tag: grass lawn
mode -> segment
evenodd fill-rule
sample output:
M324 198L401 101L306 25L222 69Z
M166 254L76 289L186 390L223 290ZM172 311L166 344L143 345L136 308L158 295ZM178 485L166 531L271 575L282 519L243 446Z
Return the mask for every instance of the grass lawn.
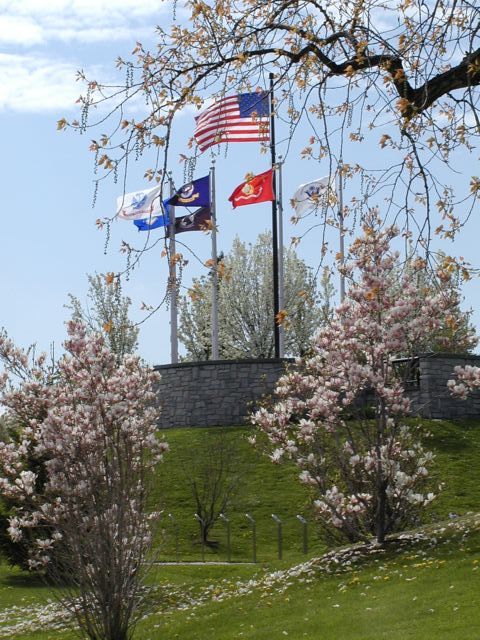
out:
M288 573L289 568L306 561L301 548L301 527L295 516L300 513L309 519L310 548L308 558L319 557L326 551L325 540L315 533L308 505L308 491L297 482L295 467L275 466L266 458L255 452L246 440L247 429L228 429L229 437L237 439L245 472L243 484L231 510L233 559L243 563L227 565L157 566L151 577L155 600L154 613L140 623L135 636L137 640L184 640L308 638L327 640L427 639L460 638L467 640L480 638L480 519L473 516L449 519L449 515L480 511L480 426L472 422L457 423L430 421L426 423L432 435L425 444L436 453L435 479L446 483L443 491L425 515L428 538L413 545L385 551L350 565L341 560L330 567L330 573L318 562L304 572L299 570ZM48 604L49 591L33 577L0 564L0 636L18 640L70 640L76 637L73 631L54 629L55 607ZM155 503L174 515L180 525L179 552L181 560L199 560L202 552L197 542L198 530L193 515L195 508L175 453L186 447L195 449L205 429L178 429L165 432L171 448L159 474ZM160 559L175 560L175 543L171 519L165 516L159 537L162 542ZM220 524L211 536L220 543L217 549L207 549L207 560L226 559L225 528ZM248 511L257 519L258 565L247 564L251 556L251 530L245 515ZM276 526L271 517L274 512L283 520L284 560L277 560ZM29 630L10 626L31 621Z
M455 422L433 420L424 422L432 436L425 440L425 445L436 454L436 463L432 469L432 475L436 482L444 482L444 487L437 500L432 503L430 511L440 519L444 519L450 513L464 514L469 511L480 511L480 426L478 422L470 420Z
M157 585L155 596L158 600L151 614L138 625L136 636L137 640L231 640L239 638L266 640L286 637L333 640L417 640L478 639L480 633L480 516L468 516L425 528L417 541L362 555L360 547L322 561L309 561L293 569L282 568L278 563L268 566L203 566L159 567L157 576L151 576ZM21 633L9 637L19 640L73 640L75 633L67 631L42 631ZM40 588L32 587L32 593Z
M231 523L232 549L232 561L252 561L253 550L251 526L244 513L250 513L256 521L257 558L260 563L277 559L277 525L272 518L272 513L278 515L282 521L284 559L292 561L302 560L302 527L295 515L300 514L310 520L309 545L311 553L320 553L326 548L324 540L320 538L312 522L308 490L297 481L298 469L292 465L273 465L269 459L255 450L247 440L249 428L230 428L227 435L237 442L241 468L241 480L238 493L228 513ZM170 512L179 524L179 556L181 560L200 560L202 553L198 540L199 527L194 517L195 505L185 475L178 461L185 449L195 451L201 438L205 436L207 429L172 429L164 432L171 449L159 469L156 504L164 509L164 517L162 523L161 560L176 560L176 553L173 520L167 516ZM212 533L212 539L218 542L219 546L213 549L206 548L206 557L215 560L227 560L225 524L219 521Z
M42 629L45 625L51 609L56 608L56 604L49 589L40 578L30 574L0 563L0 637L7 638L34 638L40 640L46 640L54 637L59 638L58 634L53 636L51 631L43 633ZM22 629L22 627L35 629L35 633L13 633L12 628ZM49 628L54 625L47 624Z
M302 560L302 529L295 515L300 514L309 519L309 555L318 554L326 549L325 540L320 536L313 523L308 489L297 481L298 469L290 464L275 465L265 456L256 451L247 441L248 428L230 428L227 434L237 442L243 467L243 479L239 493L229 512L232 530L232 560L247 561L252 557L251 527L244 513L249 513L257 520L257 556L260 563L277 559L277 527L270 514L276 513L283 522L283 555L285 560L293 562ZM425 446L436 454L436 461L432 473L435 486L442 482L445 486L424 516L426 521L446 519L453 512L461 515L469 511L480 511L480 426L474 421L453 422L433 420L421 420L431 435L425 439ZM176 554L173 521L166 515L171 513L179 524L179 555L181 560L201 560L201 548L198 543L198 524L194 518L195 507L185 476L177 460L185 448L195 450L207 429L172 429L164 432L171 449L160 469L156 503L164 508L161 560L176 560ZM211 537L220 543L217 549L206 549L206 558L226 560L226 534L224 525L219 521Z
M246 595L238 595L219 602L211 602L187 611L176 611L160 616L153 616L139 627L139 637L143 640L172 640L179 638L197 640L231 640L241 638L264 640L283 637L334 640L403 640L414 639L431 640L452 639L477 640L480 636L480 520L478 516L475 520L468 516L464 522L453 522L433 533L436 543L424 542L395 551L387 551L364 561L363 566L348 565L340 566L333 575L320 571L285 577L272 586L261 584Z

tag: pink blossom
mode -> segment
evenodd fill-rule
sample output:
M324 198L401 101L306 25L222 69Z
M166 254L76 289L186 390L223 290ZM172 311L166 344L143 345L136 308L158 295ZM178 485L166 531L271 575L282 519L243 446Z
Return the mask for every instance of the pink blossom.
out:
M120 366L100 335L88 335L81 323L69 322L65 355L58 361L54 372L46 366L46 360L43 355L30 363L28 354L18 349L4 336L0 336L0 354L10 374L0 397L7 414L21 429L21 444L0 443L0 494L16 501L15 516L11 518L9 532L12 539L19 540L25 531L42 525L46 529L55 532L49 537L37 537L32 548L32 566L43 565L50 557L44 552L61 539L68 546L66 532L71 531L72 518L81 536L84 531L85 540L98 525L115 537L115 520L112 516L121 502L125 512L122 517L131 523L131 534L125 529L124 548L139 549L136 537L139 531L141 540L147 540L149 526L146 511L146 495L145 479L162 457L168 446L157 437L158 410L154 404L154 387L159 375L142 365L137 356L126 356ZM30 459L43 460L46 477L42 487L37 487L37 476L29 468ZM104 511L93 513L89 506L94 496L101 497Z
M364 234L352 243L350 260L345 269L351 280L345 301L337 308L330 324L320 329L315 339L314 353L304 360L297 360L297 369L280 379L277 386L277 400L270 409L263 408L252 416L252 421L267 434L273 449L271 458L275 463L286 457L294 461L300 469L300 481L313 487L316 493L315 506L320 519L343 531L350 540L367 539L372 533L382 542L385 534L402 526L414 517L415 509L429 502L434 494L422 492L428 477L427 467L433 458L419 444L418 427L406 427L400 420L410 412L410 402L405 393L403 381L391 362L397 357L415 355L415 346L427 338L431 331L443 323L451 301L440 293L420 292L414 283L415 273L400 274L398 254L390 249L390 242L399 232L393 227L384 227L375 212L371 212L364 223ZM462 374L462 383L478 378L471 372ZM383 512L379 514L378 504L382 495ZM371 403L369 415L365 405Z

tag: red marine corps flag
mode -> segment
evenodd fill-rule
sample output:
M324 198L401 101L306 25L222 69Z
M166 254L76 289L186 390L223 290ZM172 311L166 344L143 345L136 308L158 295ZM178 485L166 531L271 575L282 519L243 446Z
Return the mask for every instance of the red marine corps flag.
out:
M273 201L275 198L273 190L273 170L271 169L256 176L250 174L243 183L236 187L229 199L234 208L240 206L254 204L262 202Z

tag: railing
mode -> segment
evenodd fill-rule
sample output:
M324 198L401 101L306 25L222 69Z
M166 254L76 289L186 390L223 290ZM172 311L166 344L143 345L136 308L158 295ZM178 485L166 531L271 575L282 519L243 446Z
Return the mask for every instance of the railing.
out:
M211 541L205 541L201 534L204 523L197 513L192 514L192 519L198 520L200 536L189 523L179 521L173 513L168 513L162 520L162 537L158 544L159 560L169 562L245 562L256 563L284 558L285 553L307 555L309 550L308 520L301 514L292 514L288 517L271 514L271 519L263 517L258 519L248 512L242 517L236 513L234 518L222 513L218 518ZM288 529L288 536L284 535L286 525ZM258 536L260 526L262 536Z

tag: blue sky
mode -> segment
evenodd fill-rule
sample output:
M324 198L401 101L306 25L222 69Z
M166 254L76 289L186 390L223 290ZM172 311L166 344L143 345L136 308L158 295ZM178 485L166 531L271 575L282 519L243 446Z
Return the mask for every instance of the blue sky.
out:
M119 221L114 224L108 252L104 255L105 235L96 229L95 219L114 214L116 198L122 190L111 181L104 183L99 192L96 207L92 209L93 179L93 156L88 150L90 138L109 132L100 130L80 136L71 132L56 132L56 121L63 116L70 120L80 115L75 101L83 89L76 79L76 71L83 68L90 77L123 81L114 68L117 55L128 57L137 40L153 43L155 24L168 22L172 3L150 0L24 0L0 0L0 132L2 144L2 208L0 293L1 307L0 323L20 346L36 342L41 349L47 349L53 341L59 349L65 334L64 323L69 313L64 307L70 291L84 301L87 288L86 273L121 271L126 264L118 249L121 241L138 242L138 233L132 223ZM259 233L270 227L270 208L267 204L248 207L233 212L226 198L250 170L257 173L268 169L268 157L261 155L256 144L231 145L227 159L222 155L217 158L219 249L227 252L236 233L245 241L253 241ZM159 248L145 255L124 288L133 300L132 316L137 322L146 315L139 309L142 301L155 306L164 295L167 267ZM141 325L140 352L149 363L169 362L169 313L163 310ZM327 174L328 168L313 162L298 161L295 147L290 153L284 172L286 219L290 216L288 201L298 184ZM171 167L177 187L182 184L183 169L177 160L193 131L193 116L187 112L179 117ZM474 217L469 231L456 244L454 252L476 262L479 226ZM299 246L299 252L314 269L319 263L321 238L312 231ZM202 261L209 259L210 239L201 232L181 236ZM127 192L149 186L142 177L150 162L147 155L131 168L128 178ZM184 254L190 261L185 273L185 283L206 270L186 249ZM467 306L478 306L478 281L473 281L466 290ZM199 162L196 177L208 173L210 159L205 153ZM286 240L300 232L286 223ZM332 230L329 246L336 250L337 234ZM459 158L460 171L471 159ZM377 152L364 145L357 153ZM279 137L288 135L279 124Z

